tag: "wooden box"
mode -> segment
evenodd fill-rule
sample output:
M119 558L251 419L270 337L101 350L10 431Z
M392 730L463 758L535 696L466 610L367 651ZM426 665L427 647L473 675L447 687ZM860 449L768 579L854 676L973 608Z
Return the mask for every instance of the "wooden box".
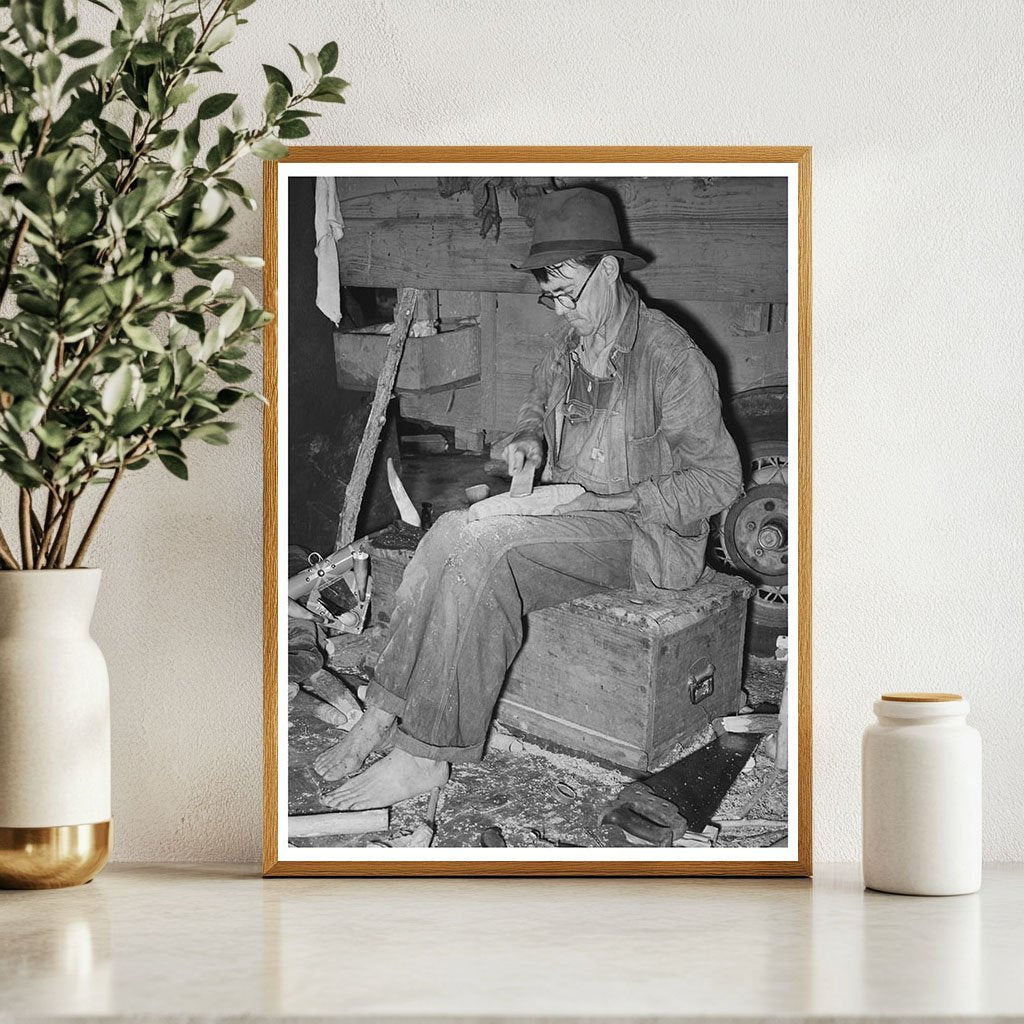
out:
M714 579L673 597L670 602L641 599L628 590L597 594L528 615L526 641L512 665L498 705L498 720L520 731L574 751L640 771L647 771L677 744L685 744L715 718L737 712L744 702L741 687L746 610L753 589L741 579L719 574Z
M754 588L739 578L718 573L712 580L665 600L641 599L630 589L596 594L527 615L525 643L511 667L497 707L497 719L516 730L555 745L634 770L647 771L677 744L685 744L714 719L737 712L744 703L741 684L747 602ZM394 594L413 552L370 547L375 621L387 622L394 608Z
M441 332L406 339L395 387L399 393L409 392L413 393L447 391L480 381L480 327L472 326L443 326ZM338 332L334 334L335 361L338 386L344 389L374 390L380 373L388 341L388 334L377 333L375 328L350 333Z

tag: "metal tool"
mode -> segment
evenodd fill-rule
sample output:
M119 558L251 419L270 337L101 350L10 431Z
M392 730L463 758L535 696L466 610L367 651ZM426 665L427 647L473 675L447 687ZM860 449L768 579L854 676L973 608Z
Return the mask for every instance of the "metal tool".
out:
M509 492L509 496L515 498L531 496L534 484L534 477L536 466L531 463L525 463L523 468L513 474L511 486Z
M353 570L356 588L356 595L360 604L366 600L367 583L369 575L369 555L364 551L357 551L353 553Z

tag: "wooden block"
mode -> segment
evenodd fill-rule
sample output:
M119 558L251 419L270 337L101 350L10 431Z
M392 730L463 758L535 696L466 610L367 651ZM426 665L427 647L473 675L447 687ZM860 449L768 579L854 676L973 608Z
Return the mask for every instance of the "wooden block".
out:
M361 834L371 832L387 831L389 824L389 813L387 808L371 810L327 813L311 815L296 815L288 817L288 833L289 839Z
M717 733L750 734L755 733L759 734L772 733L779 729L779 716L768 714L748 714L724 717L716 720L713 724Z
M523 468L513 474L510 489L508 493L510 497L515 498L528 497L533 493L534 477L536 466L532 464L525 464Z
M478 454L483 452L484 446L484 432L482 429L478 430L456 427L454 433L455 448L462 451L470 451Z

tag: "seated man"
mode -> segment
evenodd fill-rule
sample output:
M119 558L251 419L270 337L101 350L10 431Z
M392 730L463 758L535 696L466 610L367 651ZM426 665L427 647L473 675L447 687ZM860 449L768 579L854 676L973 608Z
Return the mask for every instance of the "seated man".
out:
M644 259L623 249L615 212L607 197L587 188L551 192L540 202L530 254L518 269L533 272L542 292L539 301L567 322L565 336L539 363L506 453L510 472L547 460L545 480L577 486L574 499L552 510L525 498L519 515L478 516L479 506L443 515L423 539L398 589L390 636L368 690L365 715L346 737L320 755L314 766L328 781L354 775L397 722L393 751L325 797L325 803L342 810L384 807L446 783L450 762L479 761L505 673L521 645L525 614L601 590L621 588L681 590L692 586L703 572L709 517L729 506L742 489L740 463L735 445L723 425L716 373L680 326L645 305L621 274L644 265Z

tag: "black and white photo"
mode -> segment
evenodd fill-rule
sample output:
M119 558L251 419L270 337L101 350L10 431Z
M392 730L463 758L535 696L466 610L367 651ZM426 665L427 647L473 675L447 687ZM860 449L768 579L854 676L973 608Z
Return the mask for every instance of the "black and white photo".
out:
M383 161L351 149L305 161L299 148L268 177L277 244L276 423L275 523L268 523L268 616L276 624L277 651L268 668L268 710L276 724L268 818L269 873L588 873L802 873L808 868L809 826L797 813L810 762L801 761L801 698L810 687L800 662L799 569L809 535L798 522L801 316L799 202L802 149L773 162L686 153L686 161L444 160L438 155Z

